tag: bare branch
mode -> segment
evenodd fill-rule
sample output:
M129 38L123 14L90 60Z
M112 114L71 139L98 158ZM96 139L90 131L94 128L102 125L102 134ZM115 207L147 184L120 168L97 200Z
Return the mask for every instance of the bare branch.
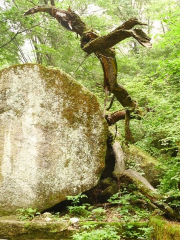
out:
M83 50L89 54L90 54L97 51L101 49L107 48L111 48L112 47L118 43L126 39L127 38L132 37L136 39L139 43L145 47L149 48L153 47L152 46L150 42L151 38L146 35L141 29L128 30L117 28L117 29L107 35L100 37L97 38L87 44L83 47Z
M120 30L124 30L122 29L127 30L132 29L134 26L139 25L143 25L147 26L147 24L143 23L142 23L136 18L132 18L130 19L114 30L115 31Z
M1 46L0 47L1 48L5 47L7 45L15 39L17 35L25 31L26 30L22 30L24 31L18 32L6 43Z
M115 98L114 94L113 96L108 107L107 106L106 110L109 111L113 104Z
M33 14L39 12L46 12L55 18L56 18L59 23L68 30L75 32L81 36L81 46L82 50L89 54L94 53L100 61L103 69L104 75L104 88L107 91L112 92L122 106L129 110L129 113L133 112L137 113L139 112L134 110L138 108L137 102L132 99L127 91L124 87L117 83L117 65L115 55L115 50L111 48L116 44L127 38L131 37L135 38L142 46L150 48L151 47L150 38L140 29L131 29L137 25L147 25L140 22L135 18L130 19L110 33L106 35L101 37L84 23L78 15L69 8L67 11L56 8L53 6L43 5L45 6L37 6L32 8L27 11L24 15L28 15Z
M45 5L43 6L37 6L30 9L26 12L24 14L25 16L28 15L34 14L40 12L44 12L48 13L55 18L56 18L59 23L65 28L70 31L71 31L75 32L81 36L83 33L84 32L88 30L87 26L86 25L76 13L69 8L67 9L69 10L62 10L55 7L53 6Z

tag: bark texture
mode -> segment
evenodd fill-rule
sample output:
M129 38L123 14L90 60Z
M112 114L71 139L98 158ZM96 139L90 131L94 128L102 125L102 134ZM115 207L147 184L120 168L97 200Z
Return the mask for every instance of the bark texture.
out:
M104 87L105 91L112 92L124 108L128 108L130 112L134 111L139 114L139 112L134 110L138 108L136 101L133 100L127 91L124 87L117 83L117 65L115 55L115 51L112 47L127 38L132 37L136 39L142 46L149 48L151 47L150 38L140 29L131 29L137 25L147 25L140 22L135 18L130 19L110 33L104 36L100 36L86 25L76 13L69 8L68 10L62 10L52 6L44 5L46 6L37 6L32 8L27 11L24 15L28 15L40 12L47 12L52 16L64 27L68 30L76 33L81 36L81 46L82 50L88 54L94 53L101 62L104 73ZM114 120L111 124L112 124L116 121Z

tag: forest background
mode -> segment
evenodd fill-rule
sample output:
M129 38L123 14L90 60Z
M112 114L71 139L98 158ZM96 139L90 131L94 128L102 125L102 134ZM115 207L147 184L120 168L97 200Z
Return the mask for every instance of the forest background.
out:
M125 87L130 94L132 98L136 100L141 108L148 113L139 120L131 119L131 130L134 138L133 143L153 156L159 159L160 164L164 166L166 170L159 186L159 190L173 195L179 195L180 171L180 93L179 89L180 77L180 1L176 0L111 0L107 1L101 0L92 0L90 4L88 0L78 0L74 1L66 0L53 1L56 7L62 9L68 9L69 6L77 13L86 24L90 26L101 35L105 35L132 17L136 17L142 22L147 24L143 29L152 39L153 49L146 49L137 43L135 39L130 38L116 45L116 57L118 65L118 82ZM37 63L54 68L61 69L68 73L97 96L103 108L105 95L103 88L103 71L100 63L94 55L87 56L81 49L79 45L79 39L74 33L66 31L61 25L50 16L46 14L36 14L32 16L24 17L24 12L36 5L41 5L51 1L35 0L0 0L0 69L16 64L31 62ZM118 138L123 141L124 139L124 124L122 120L117 123L118 129ZM111 112L122 109L118 101L114 101ZM112 96L108 96L108 102L110 102Z

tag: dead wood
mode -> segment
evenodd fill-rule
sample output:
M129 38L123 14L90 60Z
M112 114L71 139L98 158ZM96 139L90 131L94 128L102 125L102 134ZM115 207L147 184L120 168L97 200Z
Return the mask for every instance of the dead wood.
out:
M131 169L127 169L129 170L124 171L121 176L120 178L121 182L125 181L127 183L134 183L137 187L139 191L151 201L151 203L162 211L169 216L170 219L175 219L180 221L180 217L179 213L174 210L167 204L163 201L163 196L158 193L151 185L147 180L138 173Z
M126 111L124 110L120 110L122 111L117 111L111 114L105 116L106 119L109 126L113 125L114 124L118 121L120 120L124 120L125 118Z
M106 116L107 121L111 124L115 123L119 119L126 119L126 130L128 135L127 138L132 138L129 128L130 113L141 114L141 113L138 109L137 103L131 97L127 91L124 87L117 83L117 65L115 55L115 51L112 47L127 38L132 37L138 41L143 47L151 48L150 38L140 29L131 29L136 25L147 25L140 22L135 18L130 19L110 33L104 36L100 36L86 25L76 13L69 8L68 10L63 10L56 8L53 6L44 5L46 6L36 6L28 10L24 15L29 15L40 12L46 12L56 19L63 27L70 31L72 31L81 36L81 47L83 51L89 54L94 53L101 62L104 73L104 88L110 92L112 92L117 99L126 110L114 113L114 114ZM155 206L156 206L171 217L175 219L180 220L180 215L171 208L170 206L163 202L162 196L150 185L146 179L145 179L136 172L132 170L126 170L121 174L120 179L122 181L131 182L135 184L141 193L147 197L151 202ZM52 5L54 1L51 1Z
M150 39L141 29L137 29L131 30L119 29L121 30L115 30L107 35L100 37L97 38L90 42L85 46L84 46L83 50L89 54L93 53L105 48L110 48L117 44L118 43L126 39L127 38L132 37L136 39L140 44L146 47L151 48Z
M36 6L30 9L24 13L25 16L41 12L45 12L50 14L53 17L65 28L70 31L71 31L75 32L81 36L85 31L88 31L88 29L86 25L75 12L70 9L66 10L59 9L53 6L45 5L41 6Z
M113 125L114 124L120 120L125 120L126 114L126 110L120 110L118 111L117 111L113 113L106 115L105 114L105 118L109 126ZM130 119L134 119L141 120L141 115L143 115L140 111L140 115L138 112L135 116L134 113L132 116L130 113L129 117Z
M104 73L104 88L113 93L122 106L126 108L130 108L132 112L137 108L137 104L130 96L125 88L117 83L117 65L115 55L115 50L111 48L116 44L127 38L132 37L136 39L140 44L146 47L151 47L150 38L140 29L131 29L136 25L147 25L140 22L135 18L130 19L110 33L104 36L100 36L86 25L76 13L70 9L66 10L59 9L53 6L45 5L43 6L37 6L32 8L27 11L24 15L28 15L40 12L47 12L52 16L65 28L70 31L75 32L81 36L81 46L82 50L89 54L94 53L101 62Z
M116 140L112 146L112 149L114 154L115 160L115 164L113 173L113 177L114 177L118 180L121 175L125 170L125 156L122 148L119 142L117 141Z

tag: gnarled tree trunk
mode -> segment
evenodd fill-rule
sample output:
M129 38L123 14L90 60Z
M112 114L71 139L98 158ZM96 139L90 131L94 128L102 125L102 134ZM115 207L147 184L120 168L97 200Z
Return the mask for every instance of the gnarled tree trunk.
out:
M137 102L133 100L127 91L124 87L117 83L117 65L115 55L115 51L112 47L118 43L130 37L135 38L143 47L151 48L150 38L140 29L133 29L134 26L139 25L147 25L140 22L135 18L130 19L110 33L104 36L100 36L86 25L76 13L69 8L68 10L62 10L53 6L45 5L43 6L37 6L32 8L27 11L24 15L28 15L40 12L47 12L59 22L62 26L68 30L76 33L81 36L81 46L82 50L88 54L94 53L101 62L104 73L104 88L106 92L108 91L114 94L116 98L125 109L125 110L113 113L113 114L106 116L107 121L109 125L113 124L121 119L126 119L126 130L127 140L132 138L129 128L130 113L135 112L133 113L138 115L137 120L142 113L139 111ZM180 220L179 214L177 213L165 203L163 203L161 196L143 179L139 175L139 174L130 170L127 170L120 174L121 180L125 179L136 184L140 192L150 199L152 203L170 216L175 219ZM114 151L118 151L118 150L114 147ZM114 155L118 156L118 152Z
M62 10L52 6L44 5L46 6L37 6L32 8L27 11L24 15L28 15L40 12L46 12L55 18L65 28L70 31L72 31L81 36L81 46L82 50L88 54L94 53L101 62L104 73L104 89L114 94L117 99L121 104L124 108L128 108L130 113L131 112L141 113L135 109L137 109L137 102L132 99L126 89L121 85L117 83L117 65L115 55L115 51L112 47L116 44L122 41L127 38L132 37L134 38L142 45L149 48L151 47L150 38L140 29L131 29L136 25L147 25L140 22L135 18L130 19L126 22L108 34L104 36L100 36L86 25L75 12L70 9L66 10ZM109 124L113 124L115 120L112 122Z

